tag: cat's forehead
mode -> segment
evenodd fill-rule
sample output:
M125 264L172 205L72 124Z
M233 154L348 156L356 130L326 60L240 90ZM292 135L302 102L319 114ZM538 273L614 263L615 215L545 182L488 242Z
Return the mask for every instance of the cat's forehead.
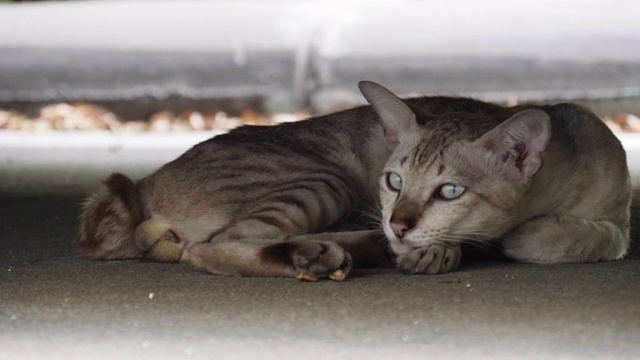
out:
M452 129L447 129L443 128L429 131L425 131L422 135L420 140L408 155L414 166L424 167L427 166L437 158L442 156L442 155L447 148L458 139L455 133Z
M465 155L465 150L468 144L483 134L491 125L475 114L454 114L449 116L434 118L423 123L417 132L412 135L411 140L401 144L400 148L394 155L395 161L390 162L395 164L406 174L410 173L423 179L431 178L435 181L443 176L448 178L475 177L477 164L469 164L472 159ZM471 174L466 170L472 168Z
M423 126L420 132L416 134L412 147L405 150L405 153L401 160L402 163L414 168L426 169L437 163L438 160L443 158L450 148L455 146L459 142L469 138L469 135L464 125L459 122L451 121L442 121Z

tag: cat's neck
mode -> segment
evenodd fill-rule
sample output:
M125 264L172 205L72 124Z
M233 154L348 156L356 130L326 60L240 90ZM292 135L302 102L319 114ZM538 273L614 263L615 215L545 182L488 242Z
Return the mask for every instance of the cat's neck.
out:
M523 200L522 212L519 217L522 221L536 217L555 213L560 209L569 208L578 198L589 195L584 193L583 181L590 181L575 175L579 167L575 163L579 159L574 159L569 161L562 155L567 152L563 145L555 141L551 141L546 152L543 164L532 180L531 186Z

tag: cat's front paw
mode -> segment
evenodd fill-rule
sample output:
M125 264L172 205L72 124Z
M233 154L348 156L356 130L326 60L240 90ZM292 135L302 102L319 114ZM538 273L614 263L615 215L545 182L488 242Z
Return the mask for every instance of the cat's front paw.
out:
M461 251L459 246L454 244L449 245L433 244L432 245L415 249L403 254L399 255L396 260L397 267L402 272L406 274L435 274L448 272L458 267L461 259Z

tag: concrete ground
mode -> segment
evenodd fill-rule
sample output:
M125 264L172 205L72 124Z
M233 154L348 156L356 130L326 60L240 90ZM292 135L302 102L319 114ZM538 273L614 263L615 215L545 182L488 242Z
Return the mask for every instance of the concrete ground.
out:
M293 279L236 278L215 276L184 265L131 261L96 262L74 256L70 251L81 194L10 195L5 193L0 200L0 359L53 359L176 358L275 359L324 358L338 359L493 358L549 358L572 359L597 358L640 358L640 258L605 263L544 266L494 262L467 263L453 273L434 276L406 276L393 269L355 270L346 282L303 283Z

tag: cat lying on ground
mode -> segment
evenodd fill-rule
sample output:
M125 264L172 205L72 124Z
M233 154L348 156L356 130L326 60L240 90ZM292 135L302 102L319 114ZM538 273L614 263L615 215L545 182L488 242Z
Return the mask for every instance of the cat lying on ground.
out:
M461 260L460 243L497 242L507 257L527 263L591 262L623 258L629 243L629 212L631 188L625 153L619 141L596 116L574 104L504 107L465 98L427 97L402 100L388 90L372 82L360 82L360 89L370 105L298 122L269 127L245 126L200 143L150 176L136 182L121 174L113 174L89 197L81 210L79 232L74 244L80 252L93 259L147 258L162 261L182 261L217 274L249 276L283 276L311 280L326 277L342 281L352 267L395 265L406 274L442 273L456 268ZM357 230L335 231L349 222L364 225Z

